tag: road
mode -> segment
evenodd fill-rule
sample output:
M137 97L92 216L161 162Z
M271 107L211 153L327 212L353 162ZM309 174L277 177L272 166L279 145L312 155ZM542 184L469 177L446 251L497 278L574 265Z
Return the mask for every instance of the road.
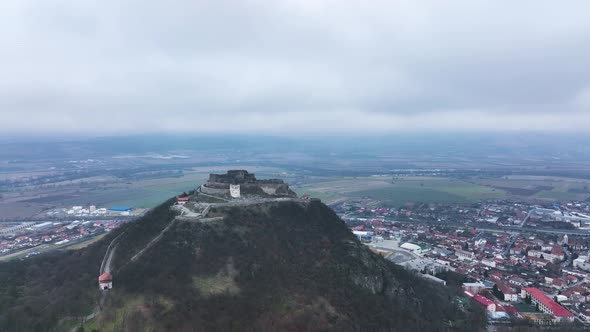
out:
M509 245L508 245L504 251L503 256L508 257L509 257L510 251L510 250L514 244L520 233L513 233L511 236L511 241Z
M50 222L64 222L82 220L131 220L139 218L144 214L140 215L132 215L126 216L122 215L110 216L72 216L56 218L41 217L37 218L20 218L0 219L0 223L25 222L29 222L40 223L49 221Z
M519 227L523 228L526 223L530 217L531 215L536 209L534 208L535 209L531 209L527 214L523 221L519 226Z
M573 230L565 229L557 229L537 228L513 226L498 226L486 225L484 226L480 223L463 224L459 223L431 221L427 221L415 219L411 221L407 221L391 220L385 219L385 221L389 222L405 224L413 224L417 223L428 224L447 227L472 228L479 230L493 232L508 232L506 233L519 232L544 233L555 234L581 235L590 236L590 232L586 230L572 229Z
M24 256L29 253L34 252L39 252L43 253L66 248L70 247L83 242L91 240L94 237L90 236L91 237L83 237L69 241L69 242L57 245L54 243L49 243L41 244L37 246L24 249L11 251L6 253L0 254L0 261L6 261ZM97 236L105 235L103 234Z

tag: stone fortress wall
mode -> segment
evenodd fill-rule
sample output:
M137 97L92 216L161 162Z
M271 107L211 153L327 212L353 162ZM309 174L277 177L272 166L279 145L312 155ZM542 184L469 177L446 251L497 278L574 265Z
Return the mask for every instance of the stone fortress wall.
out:
M228 195L229 193L229 184L227 188L217 188L211 187L207 185L202 185L200 189L200 191L206 194L213 195Z
M207 194L229 196L230 194L230 185L239 185L241 193L247 195L259 195L282 196L294 196L295 194L290 190L288 185L283 180L277 179L272 179L260 180L256 179L255 175L245 170L230 170L225 174L210 174L208 182L205 185L201 186L201 191Z
M234 184L253 183L258 181L254 174L249 173L245 170L230 170L225 174L210 174L208 183L215 184L227 184L229 189L229 184Z

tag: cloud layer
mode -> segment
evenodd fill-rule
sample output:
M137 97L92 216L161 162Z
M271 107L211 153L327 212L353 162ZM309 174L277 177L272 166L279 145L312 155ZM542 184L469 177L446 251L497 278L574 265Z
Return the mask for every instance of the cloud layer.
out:
M482 130L486 131L519 130L584 131L590 119L590 2L572 1L557 4L553 1L330 1L313 0L283 1L136 1L3 0L0 6L0 130L6 133L67 133L97 135L121 133L170 132L211 132L320 133Z

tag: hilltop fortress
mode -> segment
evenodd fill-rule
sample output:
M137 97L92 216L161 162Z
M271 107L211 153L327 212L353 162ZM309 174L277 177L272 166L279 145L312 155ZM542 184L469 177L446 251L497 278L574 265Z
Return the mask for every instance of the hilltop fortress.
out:
M277 179L257 180L255 175L245 170L230 170L225 174L210 174L209 179L206 183L199 188L201 192L207 194L221 196L229 196L235 198L241 197L243 195L249 195L267 197L296 197L296 195L283 180Z

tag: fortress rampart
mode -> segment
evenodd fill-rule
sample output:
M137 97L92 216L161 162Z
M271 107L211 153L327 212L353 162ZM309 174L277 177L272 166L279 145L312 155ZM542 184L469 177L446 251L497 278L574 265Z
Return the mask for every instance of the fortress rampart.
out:
M210 174L208 182L205 185L201 186L201 191L206 194L228 196L230 195L230 185L240 185L241 193L247 195L272 196L296 196L296 194L290 190L288 185L283 180L277 179L270 179L260 180L256 179L255 175L247 172L246 170L231 170L224 174Z

